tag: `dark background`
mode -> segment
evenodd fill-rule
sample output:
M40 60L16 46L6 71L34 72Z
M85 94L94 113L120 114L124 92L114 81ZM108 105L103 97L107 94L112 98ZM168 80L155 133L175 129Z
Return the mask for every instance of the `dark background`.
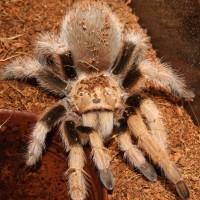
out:
M140 19L139 18L139 22L142 26L148 30L148 35L151 36L151 39L154 49L157 50L158 56L171 65L179 74L183 74L186 80L189 87L194 91L195 95L194 102L190 103L192 108L192 110L186 102L185 106L188 112L192 117L195 124L199 126L198 121L200 121L200 0L142 0L135 0L129 4L129 5ZM194 112L197 117L194 116Z

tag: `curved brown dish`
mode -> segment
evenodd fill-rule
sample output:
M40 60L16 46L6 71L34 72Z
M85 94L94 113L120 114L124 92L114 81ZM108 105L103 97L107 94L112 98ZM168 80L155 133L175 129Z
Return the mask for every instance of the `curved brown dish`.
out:
M55 130L49 135L49 139L47 139L47 151L34 168L26 169L24 163L24 154L26 149L27 139L33 125L36 121L36 116L32 114L15 111L0 110L0 125L2 125L0 131L0 199L40 199L56 199L60 200L65 199L65 200L69 199L67 185L67 180L64 180L63 174L67 169L67 155L64 151L64 149L60 139L59 134L54 134ZM89 200L107 200L107 191L100 182L96 171L90 159L89 152L91 151L86 147L86 163L85 170L89 176L88 189L89 194L88 197Z

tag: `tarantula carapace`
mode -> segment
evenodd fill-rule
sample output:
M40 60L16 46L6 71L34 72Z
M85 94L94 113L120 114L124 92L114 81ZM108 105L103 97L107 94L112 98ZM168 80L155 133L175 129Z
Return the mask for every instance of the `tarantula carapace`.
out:
M1 72L1 77L5 79L12 79L35 78L41 87L63 98L43 114L35 125L30 137L26 159L27 166L34 165L41 156L45 145L45 139L49 131L57 124L61 124L61 135L66 150L69 154L68 164L70 169L66 172L69 182L69 192L73 200L85 199L87 194L85 173L83 169L85 161L83 145L87 143L91 145L93 160L98 170L101 181L107 189L112 190L114 186L113 176L110 167L110 157L104 145L105 141L110 138L114 127L118 137L118 143L120 150L124 152L124 157L148 179L156 182L157 175L152 164L147 161L142 150L144 150L154 163L159 165L168 179L174 184L179 195L184 199L189 198L189 190L179 170L170 159L166 149L165 129L162 120L162 116L153 100L148 95L148 90L161 90L179 99L193 98L193 92L187 91L184 81L172 71L172 69L157 58L146 32L137 24L137 17L133 18L131 28L127 28L120 20L119 16L113 12L107 3L87 1L81 1L73 5L64 18L59 34L48 33L42 34L36 43L34 58L25 57L14 60ZM133 144L131 136L138 140L138 145Z

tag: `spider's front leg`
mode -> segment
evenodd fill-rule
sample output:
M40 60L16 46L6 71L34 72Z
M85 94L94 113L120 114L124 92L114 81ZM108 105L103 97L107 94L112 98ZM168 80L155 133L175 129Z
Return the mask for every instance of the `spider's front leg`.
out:
M141 114L140 109L136 109L136 112L131 115L128 119L127 123L129 128L131 132L138 140L139 146L144 149L154 162L160 165L160 166L163 170L166 176L171 182L175 184L178 194L184 199L188 199L189 197L189 190L184 180L183 179L182 175L179 171L179 170L175 165L170 159L168 154L166 150L162 145L162 144L155 135L151 134L150 133L145 124L142 118Z
M113 112L111 111L91 110L93 111L89 111L82 114L82 126L77 127L81 135L86 134L88 135L88 140L90 144L92 150L92 154L93 160L96 166L99 171L100 179L103 184L107 189L112 190L114 187L114 182L112 173L110 169L110 161L111 159L108 153L108 151L104 146L104 140L109 137L112 132L113 128Z
M28 146L28 150L26 156L26 162L27 166L30 166L36 163L40 156L41 157L42 156L42 152L45 147L45 140L48 132L51 131L52 127L56 125L59 121L66 113L67 110L65 106L61 104L57 104L48 111L42 115L36 124L34 128L32 133L31 133L29 142Z
M65 121L62 125L61 134L62 132L62 138L67 152L69 152L68 160L68 164L69 168L65 175L68 176L69 189L69 193L72 199L75 200L82 200L86 198L87 194L86 181L85 179L86 173L83 168L85 163L85 157L79 134L76 129L75 122L70 120L71 121Z
M68 160L69 170L65 173L68 177L69 187L69 191L70 195L73 200L81 200L86 198L87 194L86 181L86 177L85 179L86 174L83 168L85 163L85 157L82 145L81 143L85 143L87 139L89 141L92 149L92 154L94 162L99 171L101 180L104 185L107 189L112 190L114 186L113 177L109 167L110 163L110 157L107 153L105 147L103 146L103 142L102 138L99 133L91 127L81 125L76 127L75 122L73 121L65 121L62 126L62 130L61 131L64 144L65 144L66 150L69 154ZM82 141L82 135L85 134L88 136L86 140Z
M87 134L89 135L88 139L90 143L90 145L92 149L92 154L93 160L99 172L100 179L103 184L107 189L112 190L114 187L114 182L112 173L110 169L110 161L111 159L108 153L107 152L108 150L104 147L103 140L102 136L98 132L94 130L95 129L90 127L84 126L79 126L78 129L81 135L82 134Z
M135 108L140 108L141 113L142 115L145 119L151 131L151 134L155 136L155 137L163 148L165 148L167 147L166 140L166 133L165 128L162 121L162 116L159 111L159 110L156 105L151 99L147 98L146 97L139 94L135 94L127 98L126 103L128 105Z
M146 161L144 154L140 151L136 145L133 145L131 139L130 134L127 128L127 124L125 119L122 119L118 121L120 124L118 130L118 139L119 147L124 153L124 158L127 159L131 166L133 166L137 168L145 177L151 181L156 181L157 179L157 175L152 165Z

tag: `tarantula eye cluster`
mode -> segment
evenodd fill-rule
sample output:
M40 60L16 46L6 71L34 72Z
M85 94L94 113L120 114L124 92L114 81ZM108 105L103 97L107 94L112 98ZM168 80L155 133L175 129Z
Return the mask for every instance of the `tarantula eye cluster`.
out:
M70 173L66 173L69 181L69 192L73 200L79 200L87 198L86 178L83 168L85 163L83 145L88 142L91 147L93 160L99 173L101 181L106 188L111 190L115 187L112 173L110 169L110 157L103 143L112 135L114 125L117 127L117 133L119 149L124 152L124 156L132 166L136 168L150 181L157 181L157 175L153 165L148 162L142 150L149 156L154 163L159 165L168 179L174 184L179 195L184 199L189 198L189 190L179 170L170 159L166 146L166 133L161 114L155 102L148 96L149 88L163 91L179 99L190 98L194 97L193 93L187 90L184 81L177 76L168 65L160 62L151 46L149 38L146 33L138 24L136 18L129 29L120 22L120 18L109 7L106 3L88 1L84 1L73 5L64 18L59 34L47 33L40 36L35 46L36 56L32 58L27 57L14 60L4 70L0 76L5 79L35 78L41 87L62 98L54 105L42 114L31 134L26 157L26 164L30 166L35 164L42 155L47 134L56 124L61 124L61 135L66 150L69 154L68 162ZM132 137L138 140L138 145L133 145ZM87 140L82 139L85 134L89 135Z
M102 111L106 110L108 111L112 111L112 112L120 106L121 96L121 92L119 86L116 81L112 78L106 75L94 75L90 77L84 77L76 82L70 93L70 102L73 102L75 108L76 107L77 108L77 112L83 113L93 111Z

